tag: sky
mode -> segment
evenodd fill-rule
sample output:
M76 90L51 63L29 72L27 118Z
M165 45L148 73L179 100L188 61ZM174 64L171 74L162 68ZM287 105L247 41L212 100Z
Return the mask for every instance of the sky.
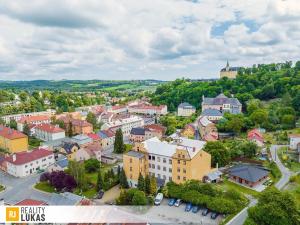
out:
M29 80L44 79L48 80L73 79L102 79L106 80L135 79L148 79L171 80L183 77L197 79L218 78L220 70L228 59L231 66L251 66L255 64L300 60L300 5L299 0L137 0L34 0L27 1L21 0L0 0L0 80Z

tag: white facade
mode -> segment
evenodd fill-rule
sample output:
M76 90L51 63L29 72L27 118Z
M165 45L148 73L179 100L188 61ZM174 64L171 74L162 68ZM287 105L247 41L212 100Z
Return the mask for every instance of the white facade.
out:
M196 109L192 107L178 107L178 116L187 117L188 117L195 113L196 111Z
M300 143L300 134L298 135L291 135L290 138L290 142L289 146L290 148L295 150L296 148L297 150L297 144Z
M172 158L167 156L157 155L159 154L149 154L149 161L148 159L149 165L149 174L150 176L154 175L155 177L160 178L166 180L166 182L171 181L172 181Z
M10 162L7 162L7 173L16 177L24 177L37 172L42 169L44 170L55 162L54 155L55 154L52 154L45 157L40 158L36 160L31 161L20 165L18 164L14 164Z
M29 124L38 125L45 124L49 124L51 123L51 119L49 117L49 119L32 121L33 122L27 123ZM24 128L25 123L19 122L17 122L17 130L21 131L22 132Z
M136 106L128 107L128 112L131 113L141 114L152 115L166 115L168 113L166 105L162 106L149 106L145 105L147 106Z
M141 127L144 125L144 121L143 118L137 117L138 116L133 116L133 117L122 119L120 119L114 122L106 123L100 128L103 130L104 130L115 127L120 127L123 133L123 135L130 135L131 130L132 128Z
M56 111L54 110L46 110L48 111L36 112L27 113L17 114L13 114L0 117L8 124L11 121L9 120L13 120L17 121L24 117L37 116L50 116L55 115Z
M35 129L35 137L41 140L48 141L59 140L57 139L65 138L65 131L57 132L54 133L45 131L46 130L42 130L37 127Z

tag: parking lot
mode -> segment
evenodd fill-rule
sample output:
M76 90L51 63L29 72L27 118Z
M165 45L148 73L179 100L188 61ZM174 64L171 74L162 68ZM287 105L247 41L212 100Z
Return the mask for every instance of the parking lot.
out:
M152 221L155 223L159 221L160 223L177 224L210 224L214 225L219 224L222 219L222 216L218 216L217 219L214 220L210 218L211 214L210 212L207 216L202 216L202 210L198 211L197 213L189 212L185 212L185 208L186 204L182 203L179 207L172 206L168 206L168 199L164 199L161 204L160 206L153 206L144 216L150 224L154 224L150 222Z

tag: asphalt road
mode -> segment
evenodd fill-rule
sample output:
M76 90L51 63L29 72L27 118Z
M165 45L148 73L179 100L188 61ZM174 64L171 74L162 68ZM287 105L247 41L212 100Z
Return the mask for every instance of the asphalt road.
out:
M278 157L277 153L277 149L284 146L285 145L272 145L270 149L272 160L276 163L282 174L282 176L281 178L275 185L276 188L281 189L289 182L289 179L290 177L293 173L287 168L283 165ZM252 198L250 201L249 205L246 207L238 214L231 220L226 224L228 225L243 225L248 215L247 212L248 208L253 206L257 204L257 200Z

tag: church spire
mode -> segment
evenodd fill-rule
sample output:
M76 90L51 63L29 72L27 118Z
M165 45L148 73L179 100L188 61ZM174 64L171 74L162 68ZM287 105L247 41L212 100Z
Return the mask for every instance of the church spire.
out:
M229 61L227 59L226 70L227 71L229 71L230 67L229 65Z

